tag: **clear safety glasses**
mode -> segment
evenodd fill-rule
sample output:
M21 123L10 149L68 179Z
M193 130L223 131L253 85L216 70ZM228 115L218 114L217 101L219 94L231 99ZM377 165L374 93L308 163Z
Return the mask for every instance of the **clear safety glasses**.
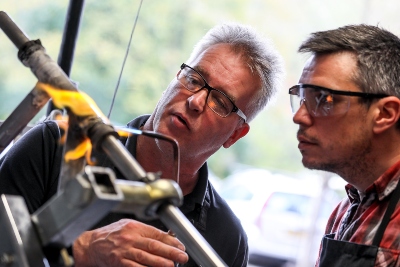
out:
M308 111L313 117L330 116L338 115L346 113L348 111L350 104L350 97L375 98L383 98L389 96L385 94L376 94L360 92L344 91L340 91L309 84L297 84L289 89L291 107L293 114L297 113L303 103L305 104Z

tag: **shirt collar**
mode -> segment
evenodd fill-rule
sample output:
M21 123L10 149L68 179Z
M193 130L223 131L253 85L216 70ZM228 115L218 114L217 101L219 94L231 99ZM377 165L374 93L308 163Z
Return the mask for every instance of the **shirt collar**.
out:
M204 163L202 167L199 170L199 178L196 185L191 193L185 196L184 199L184 205L182 208L182 212L186 211L190 211L194 209L196 204L203 206L207 194L208 176L208 168L207 163Z
M369 189L372 187L374 187L377 193L380 200L391 194L396 187L398 183L400 175L400 161L399 161L393 165L383 174L378 178L370 188L366 190L372 190L374 189Z

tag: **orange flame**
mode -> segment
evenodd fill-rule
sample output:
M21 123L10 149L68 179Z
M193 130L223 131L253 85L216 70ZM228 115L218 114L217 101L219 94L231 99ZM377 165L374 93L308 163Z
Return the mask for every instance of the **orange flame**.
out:
M83 142L78 145L74 150L66 152L65 155L65 161L68 162L71 160L76 160L84 156L86 156L86 160L89 165L94 165L94 162L92 162L90 157L92 148L92 146L91 142L89 138L86 138Z

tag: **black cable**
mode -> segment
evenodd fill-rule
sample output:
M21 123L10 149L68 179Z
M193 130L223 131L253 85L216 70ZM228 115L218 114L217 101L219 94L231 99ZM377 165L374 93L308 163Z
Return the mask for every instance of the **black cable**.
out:
M139 6L136 16L135 20L131 33L128 45L125 56L123 62L119 77L117 83L111 103L109 112L107 116L108 119L110 119L110 117L113 107L118 89L120 82L121 78L124 68L130 48L133 35L138 19L139 15L143 0L141 0Z

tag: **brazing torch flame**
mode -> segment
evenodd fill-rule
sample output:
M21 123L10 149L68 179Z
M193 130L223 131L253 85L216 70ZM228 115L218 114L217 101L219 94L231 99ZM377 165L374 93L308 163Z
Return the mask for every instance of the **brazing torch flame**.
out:
M79 116L99 116L105 123L109 124L109 120L101 111L93 99L85 93L80 91L75 91L65 90L51 86L51 85L38 82L36 88L44 91L51 97L54 104L57 108L68 108L75 114ZM86 139L74 149L65 153L65 161L74 160L78 159L86 155L86 160L88 164L93 165L93 163L90 158L90 154L93 147L89 138L84 138ZM61 115L56 116L56 120L59 126L66 134L68 127L68 119ZM124 131L118 131L119 136L129 136L129 133ZM66 138L65 133L61 138L60 142L64 143Z
M95 102L90 96L83 92L79 91L75 91L65 90L58 88L52 87L51 85L38 82L36 87L47 92L49 96L51 96L53 102L56 107L61 108L68 108L75 114L79 116L90 116L96 115L102 119L105 123L109 123L108 119L101 111L98 107Z

